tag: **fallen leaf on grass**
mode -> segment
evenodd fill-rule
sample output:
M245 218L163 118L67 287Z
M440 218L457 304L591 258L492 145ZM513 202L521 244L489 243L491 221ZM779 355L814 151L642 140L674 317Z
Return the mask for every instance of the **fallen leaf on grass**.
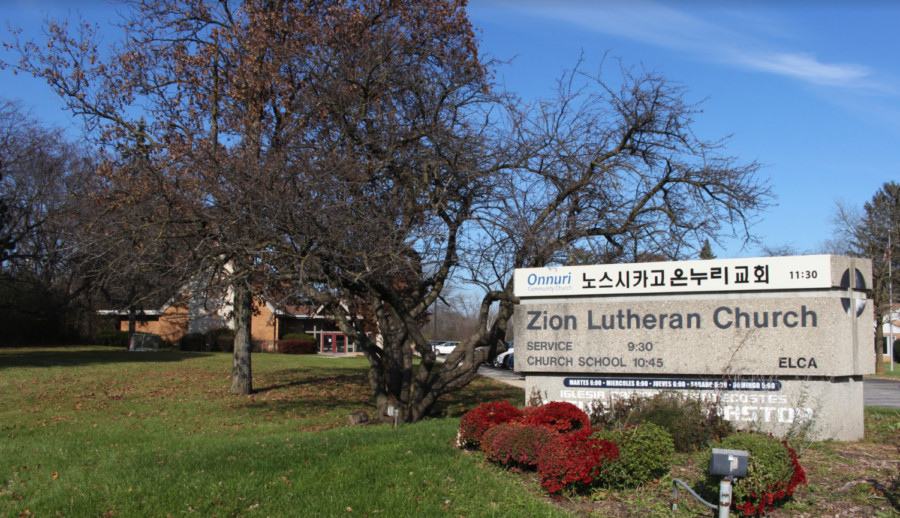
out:
M249 505L248 510L253 510L258 508L259 506L259 504L254 504L250 506Z
M54 472L52 475L52 479L54 479L54 480L58 478L58 472Z

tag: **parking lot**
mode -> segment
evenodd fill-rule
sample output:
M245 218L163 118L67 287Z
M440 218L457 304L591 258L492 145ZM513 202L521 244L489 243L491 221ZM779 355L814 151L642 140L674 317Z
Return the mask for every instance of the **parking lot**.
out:
M525 379L523 374L514 371L510 369L490 367L483 365L479 367L478 374L486 376L523 389L525 388Z

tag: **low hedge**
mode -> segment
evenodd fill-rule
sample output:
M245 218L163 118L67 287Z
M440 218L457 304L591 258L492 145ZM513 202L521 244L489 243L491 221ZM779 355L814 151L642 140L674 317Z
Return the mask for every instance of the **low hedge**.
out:
M313 341L305 340L299 340L283 339L278 341L278 349L281 354L316 354L318 350L317 344Z
M312 335L303 333L288 333L282 336L281 340L299 340L317 342L316 337Z
M629 398L620 398L607 407L603 405L593 409L591 417L593 427L613 430L631 425L650 423L665 429L671 437L676 451L686 453L707 449L711 442L722 439L735 431L731 422L725 420L720 408L712 401L703 401L678 393L665 391L648 397L635 395Z
M128 348L128 331L106 330L101 330L95 334L95 341L100 345L124 348Z

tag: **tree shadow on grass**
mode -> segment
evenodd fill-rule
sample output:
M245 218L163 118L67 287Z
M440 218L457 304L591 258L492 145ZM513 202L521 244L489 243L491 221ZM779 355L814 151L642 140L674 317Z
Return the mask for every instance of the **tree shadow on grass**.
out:
M71 347L0 349L0 370L27 367L64 367L124 363L162 363L177 362L209 356L213 353L206 352L191 352L171 351L149 352L130 352L122 349L79 347Z
M883 496L887 499L895 511L900 511L900 475L888 480L888 487L884 487L878 480L870 479L868 481L875 489L881 492Z
M300 378L289 381L279 380L274 383L256 388L253 396L270 396L265 399L252 398L236 405L242 408L256 408L276 412L318 411L329 408L339 408L356 409L372 407L371 398L365 373L345 374L312 374L308 371L303 371ZM284 378L292 377L288 371L281 371L279 377Z
M371 391L368 380L368 369L355 369L349 372L339 369L316 372L307 369L283 369L266 375L272 382L254 389L254 396L271 396L270 400L248 400L240 406L265 408L275 412L294 411L304 408L311 410L319 410L326 407L340 407L370 410L374 408ZM469 385L461 390L442 395L429 412L429 417L457 417L481 403L500 400L507 400L515 406L524 406L524 390L484 377L479 377ZM332 394L334 388L345 387L349 390L353 390L356 396L344 393L336 397ZM319 397L309 391L320 387L324 393L327 389L331 389L331 395ZM277 396L283 391L283 400Z
M308 372L304 372L305 378L291 381L273 384L265 387L259 387L254 390L254 394L263 394L269 392L273 392L282 389L294 387L299 387L311 385L355 384L363 383L367 382L365 374L336 374L324 376L312 374L311 376Z

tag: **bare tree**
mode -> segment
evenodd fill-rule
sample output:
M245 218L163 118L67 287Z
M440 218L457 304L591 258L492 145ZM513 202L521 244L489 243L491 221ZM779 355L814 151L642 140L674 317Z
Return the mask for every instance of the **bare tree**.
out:
M685 90L653 72L624 70L618 88L573 70L560 81L557 98L526 105L510 95L483 95L487 86L474 69L445 67L437 76L424 74L408 57L359 48L350 60L360 71L345 69L319 93L340 92L338 100L327 94L321 104L335 110L320 138L321 150L303 171L323 168L330 180L305 184L307 194L328 187L329 203L314 216L321 232L313 237L312 222L287 233L317 241L298 264L301 290L339 316L340 328L366 352L372 366L370 378L379 410L395 405L406 422L422 419L441 395L469 384L482 362L506 348L507 326L518 302L511 287L513 269L565 264L577 249L619 261L658 257L678 258L696 242L736 231L748 239L754 215L772 199L768 186L757 178L758 163L743 164L720 154L724 141L699 141L689 128L698 108L684 101ZM474 330L443 363L437 363L414 320L428 310L451 280L470 283L484 290ZM382 347L375 347L340 302L353 296L368 301L377 320ZM411 342L424 354L414 370L409 349ZM388 35L365 44L402 49L405 42L379 45ZM390 124L383 124L382 103L390 103ZM440 51L426 46L417 56Z
M860 207L845 200L837 199L833 204L831 212L827 221L832 227L832 236L822 241L817 247L818 253L840 255L855 255L853 244L855 240L854 236L861 223L862 213Z
M573 250L590 250L603 262L639 261L647 257L677 259L693 249L690 244L736 232L748 240L755 214L773 199L767 184L757 178L758 163L741 164L735 159L721 154L726 140L706 141L696 138L690 127L699 108L684 101L685 90L657 73L623 68L620 81L613 87L601 75L587 76L576 69L559 80L556 98L524 106L513 99L505 103L507 124L517 144L528 150L526 163L504 178L496 204L478 220L481 232L463 246L475 252L466 256L468 280L489 290L482 307L499 302L498 319L490 329L469 338L457 354L451 355L441 368L467 370L462 351L487 345L492 348L480 355L486 357L503 347L503 338L518 301L513 294L512 271L517 268L570 264Z
M759 253L765 257L779 257L801 255L805 255L792 243L785 243L783 244L764 244L759 246Z

